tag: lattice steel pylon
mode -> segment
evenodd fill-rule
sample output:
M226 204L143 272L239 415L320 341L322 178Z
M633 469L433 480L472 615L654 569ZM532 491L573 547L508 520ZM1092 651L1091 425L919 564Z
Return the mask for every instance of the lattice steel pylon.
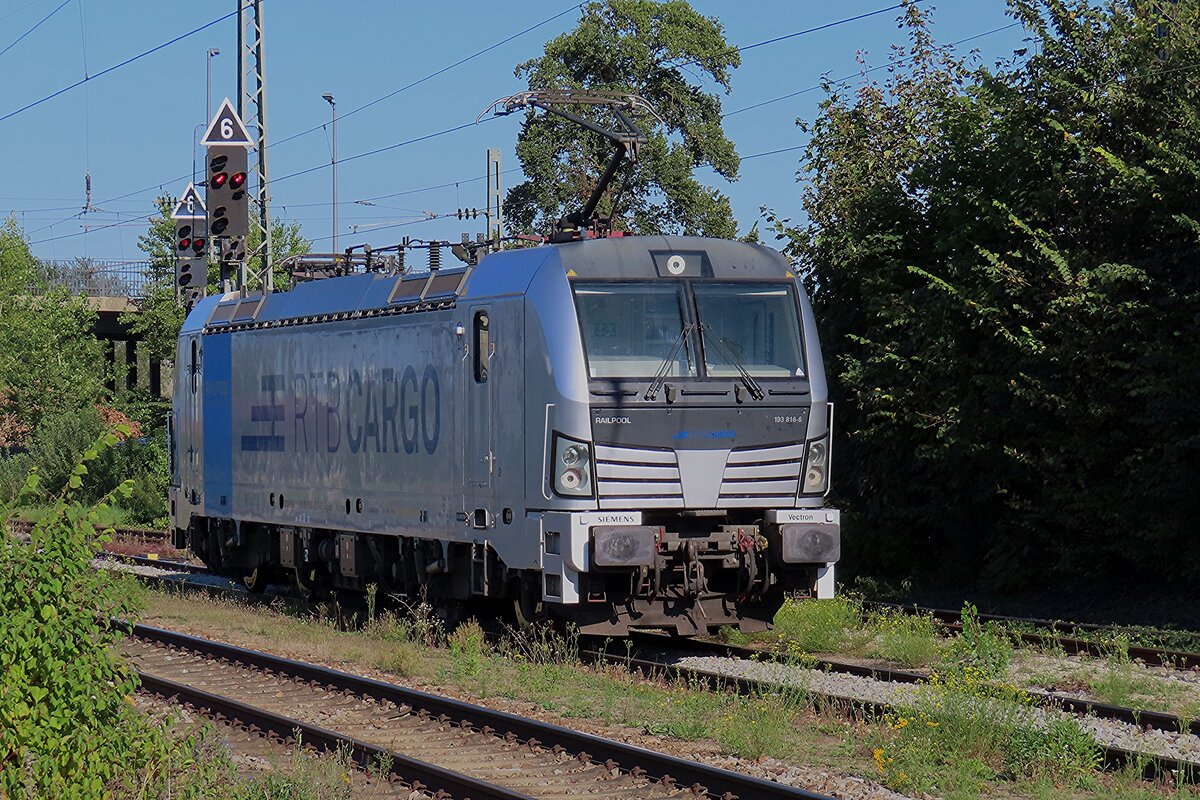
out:
M258 213L256 224L261 235L261 243L255 252L261 254L261 274L264 290L273 290L273 249L271 227L269 193L267 102L264 32L262 0L238 0L238 76L237 111L240 118L256 129L257 175L258 185L255 197ZM247 288L247 264L243 262L239 282L243 289ZM254 110L253 122L247 115L247 109L252 106ZM247 263L253 254L247 254Z

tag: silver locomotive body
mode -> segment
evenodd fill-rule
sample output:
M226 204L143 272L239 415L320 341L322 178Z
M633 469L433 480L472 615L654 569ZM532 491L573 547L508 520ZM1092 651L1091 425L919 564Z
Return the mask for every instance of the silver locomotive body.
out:
M268 296L209 298L194 309L181 332L173 422L174 477L171 498L178 545L189 545L212 569L255 585L290 578L315 591L380 589L427 598L450 615L495 613L496 601L512 602L520 615L566 618L588 633L622 633L631 627L668 628L688 635L731 623L749 631L766 627L786 592L831 595L839 544L839 512L823 507L828 484L830 408L813 317L804 292L779 253L755 245L689 237L618 237L490 254L474 268L404 276L369 273L314 281Z

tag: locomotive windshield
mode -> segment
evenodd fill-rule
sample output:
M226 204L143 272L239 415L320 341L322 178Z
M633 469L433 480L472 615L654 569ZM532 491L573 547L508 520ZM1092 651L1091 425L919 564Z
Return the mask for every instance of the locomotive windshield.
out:
M698 376L693 330L698 328L706 376L714 378L739 377L743 373L758 378L786 378L804 375L798 314L790 286L737 283L691 283L697 319L688 311L687 283L659 285L642 283L576 283L575 298L591 377L597 379L650 378L658 376L673 378Z
M666 361L668 377L696 376L696 363L690 342L684 331L684 299L682 286L655 286L644 284L594 283L576 286L576 302L591 378L650 378L658 375Z
M702 339L705 368L709 377L737 377L742 367L752 376L766 378L783 378L803 375L803 363L801 353L797 312L790 288L783 286L758 286L743 284L712 284L698 283L693 286Z

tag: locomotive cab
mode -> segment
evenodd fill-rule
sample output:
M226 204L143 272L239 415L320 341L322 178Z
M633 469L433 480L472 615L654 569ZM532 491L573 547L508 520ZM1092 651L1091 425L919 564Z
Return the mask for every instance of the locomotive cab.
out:
M552 401L545 408L543 497L549 500L546 512L537 513L543 545L542 599L553 614L572 620L585 632L619 634L631 628L663 628L692 635L729 623L748 631L766 628L787 592L829 597L833 590L833 565L840 552L840 512L823 506L829 488L831 412L812 313L802 287L784 258L768 248L718 240L678 237L619 237L559 245L557 270L546 264L538 278L565 278L556 288L569 302L538 308L535 286L530 291L552 365L565 367L547 378ZM537 376L537 338L527 341L527 379Z

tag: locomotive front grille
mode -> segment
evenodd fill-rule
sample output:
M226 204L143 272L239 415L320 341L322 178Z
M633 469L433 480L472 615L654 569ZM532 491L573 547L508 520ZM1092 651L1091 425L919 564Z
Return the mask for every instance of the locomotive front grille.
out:
M629 507L632 501L640 508L684 508L682 485L678 462L674 451L667 450L596 444L595 448L597 488L601 508L616 508Z
M683 459L672 450L597 444L595 448L597 489L601 508L686 508L684 486L708 482L697 476L683 474L683 470L702 468L692 457L696 451L683 452L689 459ZM799 443L739 449L730 451L708 451L703 468L720 470L712 477L712 496L706 491L692 493L694 507L790 507L795 505L804 455L804 445Z
M731 451L727 459L721 485L719 502L722 507L793 506L797 496L804 453L804 444L792 444L740 449Z

